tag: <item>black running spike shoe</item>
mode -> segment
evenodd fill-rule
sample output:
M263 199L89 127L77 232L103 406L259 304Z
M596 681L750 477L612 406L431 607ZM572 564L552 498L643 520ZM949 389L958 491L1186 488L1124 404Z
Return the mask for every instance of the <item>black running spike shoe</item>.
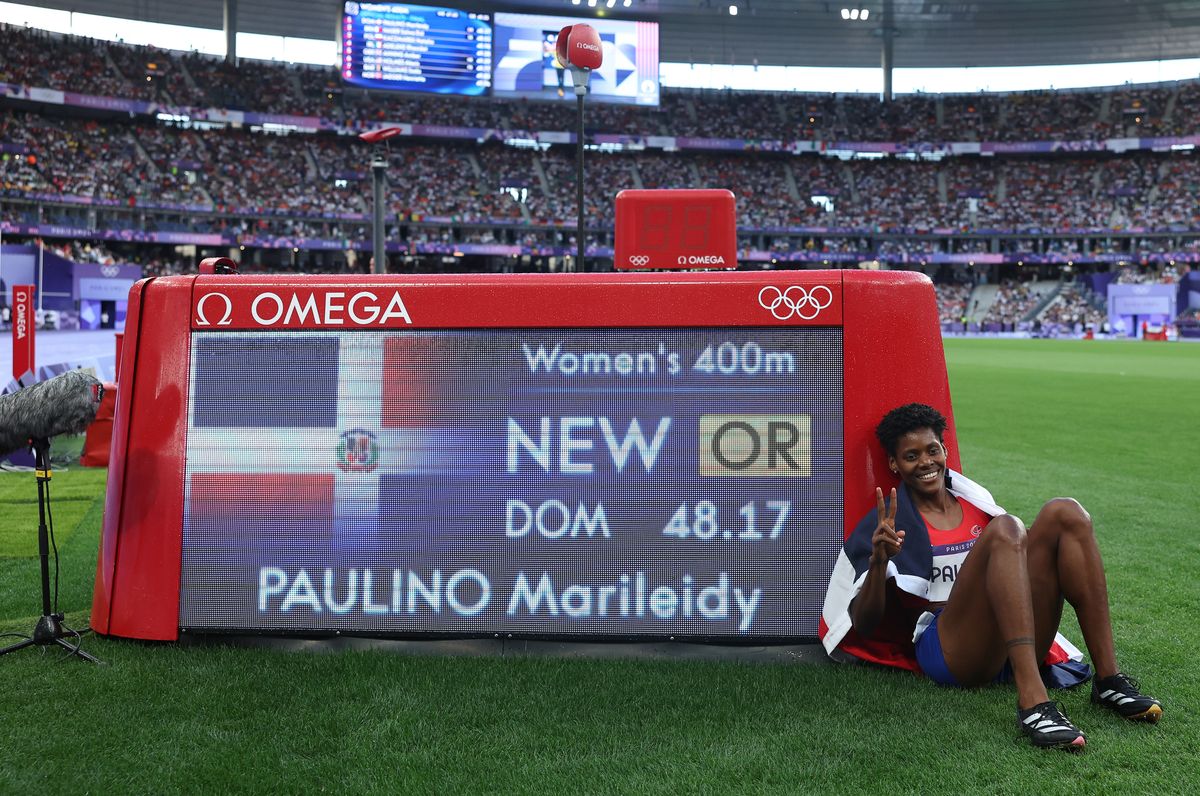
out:
M1151 697L1141 694L1137 682L1123 673L1119 673L1104 679L1094 679L1091 695L1092 702L1105 707L1130 720L1157 723L1161 718L1163 711L1159 701Z
M1066 717L1061 708L1061 703L1051 702L1038 704L1027 710L1018 709L1017 714L1018 726L1035 746L1046 748L1061 748L1071 751L1081 751L1086 743L1085 735Z

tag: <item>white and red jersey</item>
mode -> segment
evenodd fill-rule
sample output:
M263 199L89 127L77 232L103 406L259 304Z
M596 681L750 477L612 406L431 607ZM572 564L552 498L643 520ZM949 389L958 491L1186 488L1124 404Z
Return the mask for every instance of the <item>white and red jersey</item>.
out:
M944 603L948 600L959 570L971 549L991 517L972 502L954 496L962 509L963 519L955 528L944 530L933 527L925 517L931 547L932 561L928 590L925 599L932 603Z

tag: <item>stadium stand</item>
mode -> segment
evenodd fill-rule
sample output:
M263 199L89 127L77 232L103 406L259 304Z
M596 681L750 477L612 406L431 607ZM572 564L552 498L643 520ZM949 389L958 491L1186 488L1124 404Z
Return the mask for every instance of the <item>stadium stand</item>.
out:
M1117 158L1056 161L1010 159L1001 164L964 158L934 163L896 160L838 162L831 159L643 152L633 156L601 155L589 161L590 193L607 205L618 190L641 184L646 187L724 186L738 194L741 226L760 229L815 225L882 231L977 230L1166 230L1195 223L1197 210L1189 199L1200 173L1191 157L1140 153ZM230 212L318 214L364 213L366 188L349 186L367 182L369 153L353 139L321 136L283 136L235 130L196 131L165 126L62 118L17 112L0 116L2 142L27 148L34 159L8 156L3 163L9 195L39 190L103 200L211 204ZM460 205L462 196L485 196L515 187L546 193L539 171L551 185L573 181L573 153L567 148L533 151L495 145L470 149L423 141L393 148L394 183L412 183L414 173L443 183L446 205L425 212L480 220L521 218L511 207L472 212ZM546 223L572 217L550 210L543 214L531 207L536 220ZM808 201L815 196L830 196L832 209ZM611 209L596 207L602 218L610 221ZM573 203L572 191L561 196Z
M596 104L589 112L588 128L634 135L669 135L718 138L855 140L864 141L1016 141L1086 139L1130 135L1174 135L1190 132L1200 94L1195 82L1166 86L1128 87L1115 91L1081 90L959 96L902 95L883 110L874 98L861 96L748 93L721 91L667 91L658 109ZM195 53L185 54L70 37L5 25L0 26L0 45L7 55L0 65L0 82L116 97L170 101L177 105L241 109L334 119L354 128L386 121L521 130L573 130L576 124L570 96L561 104L343 92L336 69L285 65L248 60L235 67L218 58Z
M1001 285L994 301L983 316L983 323L997 323L1009 328L1015 328L1017 323L1032 320L1032 316L1049 296L1056 294L1059 283L1047 281L1022 283L1006 279Z
M1102 303L1099 307L1093 293L1091 296L1082 286L1076 283L1063 284L1062 289L1048 305L1038 314L1037 319L1043 326L1050 324L1076 331L1081 331L1089 326L1098 330L1105 324L1107 317L1102 308Z
M0 30L0 48L5 53L0 65L0 82L81 92L98 96L144 98L147 94L146 86L124 77L112 66L107 54L111 47L108 43L77 37L65 37L41 31L4 25Z
M973 286L968 284L940 284L937 291L939 320L943 323L951 323L966 324Z

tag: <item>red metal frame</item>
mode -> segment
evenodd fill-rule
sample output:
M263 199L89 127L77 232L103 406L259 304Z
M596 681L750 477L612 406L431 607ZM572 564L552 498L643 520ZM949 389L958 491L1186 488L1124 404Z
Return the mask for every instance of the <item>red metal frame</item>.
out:
M935 296L930 280L922 274L911 272L868 271L847 273L844 288L843 360L844 364L844 488L846 535L874 504L874 487L881 486L885 492L898 485L873 431L886 412L907 402L923 402L940 410L951 424L944 438L949 451L948 465L956 470L961 468Z
M844 515L847 530L873 505L873 489L896 485L872 432L884 412L914 399L932 404L953 420L934 292L928 277L910 272L828 271L752 272L316 277L213 275L161 278L141 281L131 291L121 366L122 380L115 416L105 519L96 579L92 624L102 634L152 640L177 640L190 340L191 330L318 328L778 327L799 325L844 326ZM348 323L344 304L360 292L358 317L366 317L369 306L388 307L398 295L408 318L393 316L385 325ZM284 312L274 325L261 325L250 310L256 296L274 292L284 307L297 307L290 320ZM960 467L953 431L948 434L951 467ZM225 300L205 297L216 292L229 298L228 324L223 325ZM794 287L788 298L801 312L774 299Z
M122 377L114 425L103 532L95 584L92 625L98 633L151 640L172 640L178 638L179 586L184 488L184 458L190 349L188 324L192 277L141 280L131 291L122 356Z

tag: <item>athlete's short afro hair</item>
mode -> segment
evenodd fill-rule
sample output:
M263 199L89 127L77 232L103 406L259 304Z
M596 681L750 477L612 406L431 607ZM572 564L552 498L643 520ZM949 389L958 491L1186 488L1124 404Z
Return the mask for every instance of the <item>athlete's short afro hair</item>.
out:
M899 439L906 434L925 428L930 428L941 441L943 434L947 427L947 420L939 411L930 406L919 403L911 403L896 408L887 413L875 429L876 435L887 454L894 457Z

